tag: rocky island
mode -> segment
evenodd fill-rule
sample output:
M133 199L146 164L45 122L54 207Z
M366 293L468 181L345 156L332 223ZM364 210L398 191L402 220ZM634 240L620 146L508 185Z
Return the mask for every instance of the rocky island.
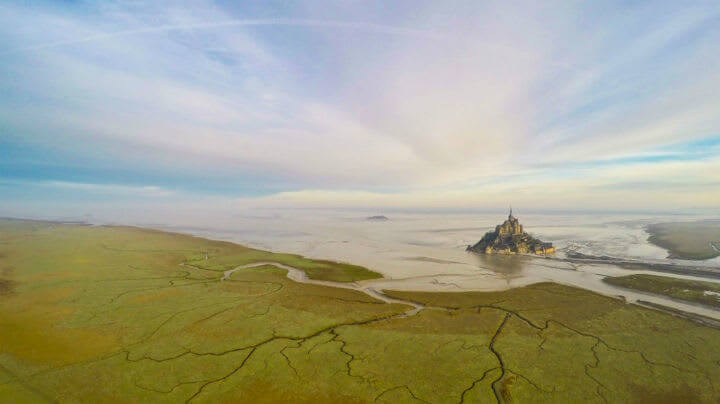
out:
M512 214L511 208L508 218L503 224L496 226L495 230L488 232L475 244L467 247L468 251L487 254L526 254L531 253L544 255L554 253L555 249L552 244L540 241L524 231L523 227L519 222Z

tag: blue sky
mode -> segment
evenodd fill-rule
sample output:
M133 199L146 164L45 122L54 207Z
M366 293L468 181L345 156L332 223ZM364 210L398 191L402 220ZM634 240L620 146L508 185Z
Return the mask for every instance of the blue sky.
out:
M720 5L717 1L577 2L378 1L186 2L55 2L13 1L0 3L0 197L4 202L0 214L20 214L75 206L91 212L94 205L225 203L234 206L484 209L508 205L550 209L712 210L720 207Z

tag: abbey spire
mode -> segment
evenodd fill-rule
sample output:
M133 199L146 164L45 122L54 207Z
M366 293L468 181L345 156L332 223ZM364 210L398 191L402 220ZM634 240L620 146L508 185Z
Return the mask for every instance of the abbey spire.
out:
M555 249L551 243L542 242L525 232L523 227L513 215L512 208L510 204L508 219L501 224L496 226L495 230L485 234L482 239L475 244L466 248L470 251L489 254L497 253L506 254L526 254L531 253L544 255L555 252Z

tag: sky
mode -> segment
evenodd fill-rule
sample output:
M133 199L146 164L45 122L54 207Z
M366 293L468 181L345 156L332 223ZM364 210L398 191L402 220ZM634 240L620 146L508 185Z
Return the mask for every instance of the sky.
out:
M717 211L720 206L720 1L442 1L301 1L223 2L69 1L5 1L0 4L0 215L91 214L97 210L174 206L245 208L343 208L444 210L505 209L509 203L526 210Z

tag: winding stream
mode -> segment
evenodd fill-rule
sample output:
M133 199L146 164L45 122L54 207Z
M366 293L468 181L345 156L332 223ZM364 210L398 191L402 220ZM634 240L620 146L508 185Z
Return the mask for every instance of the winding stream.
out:
M381 292L386 289L401 289L408 290L406 286L413 286L413 281L419 278L427 278L427 276L398 279L389 279L385 278L346 283L310 279L304 271L278 262L264 261L244 265L225 271L221 280L228 280L234 272L244 269L268 265L286 270L288 278L296 282L355 290L387 303L394 303L412 306L410 310L401 315L406 317L415 315L426 307L416 302L392 298ZM720 311L708 307L684 302L671 298L615 286L601 281L609 267L597 272L584 271L578 271L576 267L563 271L569 276L563 284L574 285L573 278L578 276L582 277L582 283L593 282L592 287L587 289L609 296L623 299L627 302L659 310L658 306L665 306L683 312L720 320ZM439 274L432 276L436 283L442 286L443 282L437 279L452 277L457 279L458 275ZM487 289L462 288L462 291L487 291ZM681 278L703 280L707 279L688 276L676 276ZM636 273L652 273L652 271L632 271ZM455 282L447 281L444 283L457 286ZM518 286L520 285L509 285L507 289ZM557 281L557 277L553 277L553 281ZM472 277L472 275L463 276L460 277ZM626 270L616 268L620 271Z
M377 289L372 287L371 281L364 281L362 285L356 282L345 283L310 279L304 271L278 262L258 262L244 265L225 271L221 280L228 280L234 272L245 269L269 265L287 270L287 277L296 282L355 290L361 292L386 303L394 303L412 306L413 308L403 314L402 317L407 317L412 316L423 310L425 306L419 303L410 301L392 298L382 293Z

